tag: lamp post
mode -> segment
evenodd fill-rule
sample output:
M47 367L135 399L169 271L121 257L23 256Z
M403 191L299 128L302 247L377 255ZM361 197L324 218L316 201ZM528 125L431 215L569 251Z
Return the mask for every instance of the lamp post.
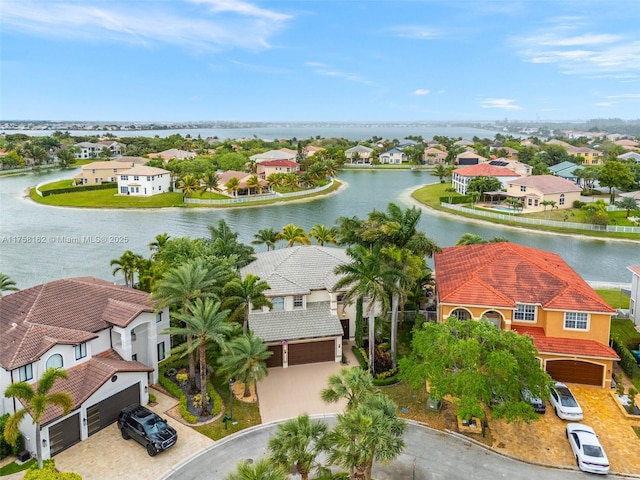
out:
M234 379L230 377L229 382L230 406L230 421L233 421L233 396L232 387L234 383Z

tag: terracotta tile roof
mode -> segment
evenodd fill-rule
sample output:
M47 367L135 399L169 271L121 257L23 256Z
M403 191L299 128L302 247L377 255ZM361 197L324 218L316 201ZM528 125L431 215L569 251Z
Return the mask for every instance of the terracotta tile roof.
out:
M79 408L82 404L114 375L120 372L150 372L154 369L136 361L125 361L113 350L109 350L93 357L89 360L78 366L66 370L69 379L57 380L50 391L51 393L62 392L69 392L73 399L73 410ZM46 425L62 416L62 409L52 406L46 409L41 421L41 425ZM38 388L35 384L33 389Z
M96 333L113 325L126 326L138 315L143 312L153 312L155 303L150 300L148 293L118 285L106 281L88 277L59 280L36 286L0 297L0 366L8 370L14 369L38 359L45 352L57 343L66 344L77 344L94 338Z
M261 162L260 165L264 167L275 167L279 166L288 167L299 167L298 163L294 161L282 159L278 159L280 160L269 160Z
M522 177L509 182L509 185L523 185L538 189L543 194L553 193L576 192L581 192L581 187L575 183L569 180L553 175L540 175L534 176Z
M475 165L471 165L457 169L453 172L459 175L467 177L486 176L495 176L493 177L509 176L518 177L519 175L512 170L487 164L479 164Z
M631 272L639 276L640 276L640 265L634 265L636 266L631 266L627 267Z
M558 255L509 242L493 243L445 248L434 256L435 272L439 302L458 305L477 305L512 308L518 303L540 304L545 309L614 313L613 309Z
M570 355L574 356L602 358L620 360L616 352L611 348L593 340L568 338L552 337L546 336L543 327L530 327L518 325L512 326L512 330L522 335L528 335L533 338L536 349L541 353Z

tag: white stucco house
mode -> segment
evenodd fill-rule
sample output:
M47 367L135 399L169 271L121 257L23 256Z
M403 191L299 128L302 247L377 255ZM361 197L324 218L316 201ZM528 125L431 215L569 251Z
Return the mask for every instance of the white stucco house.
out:
M397 148L393 148L380 154L379 157L380 163L385 164L401 164L407 160L407 155L401 149Z
M628 267L632 274L631 288L630 295L629 316L636 326L640 328L640 265L633 266Z
M474 165L458 168L453 172L452 179L452 187L459 193L465 195L470 183L474 178L482 176L487 177L496 177L501 183L503 188L506 188L507 183L520 177L520 175L508 168L491 165L484 163L482 164Z
M240 270L243 278L250 273L258 276L271 287L264 293L274 305L271 309L250 310L249 327L255 336L266 342L273 355L267 361L268 367L285 367L301 364L323 362L341 362L343 342L353 338L355 331L355 305L346 304L343 299L347 289L336 291L334 286L340 277L334 273L335 266L352 262L344 249L311 245L285 248L256 254L256 260ZM369 305L365 302L363 315L367 316Z
M168 307L157 314L148 293L90 277L81 277L59 280L36 286L0 297L0 389L3 393L11 383L25 381L35 386L47 368L60 368L66 371L68 379L57 380L50 392L67 391L73 398L73 408L67 416L57 407L47 408L40 422L42 459L50 458L74 444L87 438L116 421L118 413L123 407L135 402L148 403L148 386L158 381L158 362L166 357L170 349L170 337L160 333L170 325ZM27 451L36 452L36 428L29 415L19 424ZM0 415L14 413L23 407L19 400L2 396L0 400Z
M118 186L118 192L122 195L150 196L170 192L171 172L160 168L152 167L141 165L137 165L130 169L119 172L116 175Z

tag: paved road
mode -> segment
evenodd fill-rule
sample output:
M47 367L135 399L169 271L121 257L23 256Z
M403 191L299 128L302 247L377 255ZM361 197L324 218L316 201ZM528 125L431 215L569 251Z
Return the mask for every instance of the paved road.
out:
M502 456L466 440L434 430L410 424L405 435L406 449L404 454L388 465L375 465L373 475L378 480L495 480L499 479L520 480L530 480L534 479L559 480L592 479L594 476L575 470L555 469L532 465ZM222 479L228 473L234 471L238 462L247 459L258 459L266 454L267 441L276 429L275 423L253 429L216 443L205 451L181 465L177 465L163 479L168 480L196 480L204 478ZM334 418L326 418L328 424L334 424ZM613 476L607 478L623 478Z

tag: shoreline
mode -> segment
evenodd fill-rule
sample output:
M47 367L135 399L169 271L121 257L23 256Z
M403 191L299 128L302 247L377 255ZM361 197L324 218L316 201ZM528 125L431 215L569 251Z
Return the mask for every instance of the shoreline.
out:
M413 197L413 193L417 190L424 187L422 185L415 188L401 193L400 197L403 201L419 208L424 211L446 217L465 220L471 222L484 225L490 225L514 231L523 231L548 235L558 235L562 236L583 238L588 240L605 241L613 241L631 243L639 243L640 239L636 240L625 238L601 237L596 237L588 235L578 235L570 233L566 233L529 228L525 226L518 226L506 225L492 222L488 220L459 216L454 213L440 211L430 206L420 202Z

